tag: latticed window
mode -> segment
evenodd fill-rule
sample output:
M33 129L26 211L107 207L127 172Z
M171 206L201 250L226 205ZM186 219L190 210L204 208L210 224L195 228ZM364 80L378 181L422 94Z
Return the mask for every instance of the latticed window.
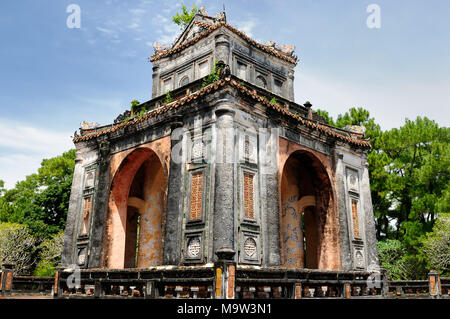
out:
M90 197L86 198L85 197L84 203L83 216L82 229L81 234L86 234L88 233L89 217L91 209L92 198Z
M244 192L244 218L247 219L255 219L254 212L254 174L248 172L244 172L243 190Z
M359 225L358 208L358 201L354 199L352 199L352 214L354 233L354 237L360 237Z
M190 210L190 220L198 220L202 218L202 210L203 178L203 172L199 172L192 175L191 184Z

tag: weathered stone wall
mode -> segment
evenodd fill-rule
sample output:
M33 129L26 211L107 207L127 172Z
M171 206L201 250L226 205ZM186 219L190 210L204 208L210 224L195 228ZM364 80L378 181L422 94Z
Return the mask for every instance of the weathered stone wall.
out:
M191 103L187 107L169 111L163 116L154 117L136 125L112 132L96 140L77 144L78 152L69 210L64 257L64 265L75 263L88 268L100 267L121 268L125 266L128 206L151 214L142 236L155 236L147 242L153 249L139 248L141 260L148 260L136 266L147 267L162 263L168 265L198 265L216 261L215 251L225 247L235 250L234 261L241 264L268 266L279 266L286 263L283 229L290 223L283 219L283 199L289 198L283 186L283 171L288 160L295 155L298 163L293 166L291 175L296 173L296 166L303 172L291 184L295 185L307 176L311 179L307 184L308 192L298 188L292 195L300 202L297 209L305 211L307 246L317 242L319 249L303 262L301 257L291 266L298 267L316 267L322 269L364 269L376 260L376 246L365 154L315 130L307 129L278 113L270 112L260 104L242 97L237 89L228 86ZM148 194L163 194L164 202L148 206L139 201L145 192L131 191L137 172L152 156L157 156L161 169L145 173L148 178L141 178ZM84 237L79 235L83 214L83 199L89 195L93 198L89 231ZM95 180L86 188L85 175L90 171L95 171ZM360 238L355 238L354 225L359 225ZM349 176L349 172L356 172L357 182ZM158 183L144 183L148 179L158 179ZM131 204L129 196L136 197ZM351 199L359 201L352 206ZM190 209L195 206L195 215ZM353 216L358 216L357 224ZM130 248L134 242L128 241Z

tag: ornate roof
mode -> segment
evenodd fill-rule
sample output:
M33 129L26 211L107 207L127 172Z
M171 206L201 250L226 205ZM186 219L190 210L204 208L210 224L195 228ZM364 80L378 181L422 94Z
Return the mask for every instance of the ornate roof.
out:
M200 26L206 30L204 31L192 39L174 46L170 49L166 50L160 50L155 53L150 59L151 62L153 62L172 55L181 51L191 46L221 27L225 27L226 28L237 35L250 44L265 52L266 52L292 64L297 65L297 57L277 49L272 46L268 46L257 42L249 37L243 32L238 30L224 21L219 21L213 24L208 23L200 21L194 21L192 23Z
M151 110L142 116L132 119L127 122L123 122L111 125L107 127L99 128L86 134L80 136L76 136L73 140L74 143L90 140L109 133L115 132L129 126L133 126L146 120L176 109L189 106L190 103L208 94L216 92L218 90L227 86L235 88L242 94L265 106L296 120L302 125L353 145L370 148L371 144L366 140L356 137L352 137L349 132L339 130L330 126L320 123L294 113L283 107L275 103L271 103L267 98L257 93L257 90L252 90L242 85L232 78L227 77L213 83L187 96L156 109Z

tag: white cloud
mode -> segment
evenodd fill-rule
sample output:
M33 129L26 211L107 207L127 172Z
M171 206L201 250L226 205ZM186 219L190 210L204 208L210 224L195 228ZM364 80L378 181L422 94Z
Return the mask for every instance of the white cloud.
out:
M313 104L313 109L320 109L328 111L335 118L352 107L362 107L370 111L371 115L381 125L382 129L389 129L403 125L406 118L413 120L418 116L425 116L435 121L441 126L448 126L450 115L450 98L449 83L426 81L422 82L407 80L403 81L399 80L395 83L374 84L362 81L356 82L337 80L315 73L307 73L297 68L295 80L295 100L301 104L308 100Z
M70 137L72 133L61 131L53 131L46 128L40 128L21 123L15 123L4 119L0 119L0 125L2 133L0 136L0 179L4 180L6 188L12 188L17 181L24 179L26 175L37 172L41 162L45 158L49 158L57 156L74 147Z
M245 33L248 37L252 38L253 36L253 30L258 26L259 22L257 19L253 18L248 18L247 20L243 21L231 21L230 24L234 26L239 30Z

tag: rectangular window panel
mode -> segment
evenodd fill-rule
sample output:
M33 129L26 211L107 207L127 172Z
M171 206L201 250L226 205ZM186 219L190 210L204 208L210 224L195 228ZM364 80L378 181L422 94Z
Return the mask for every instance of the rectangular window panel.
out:
M85 198L84 203L83 216L82 229L81 234L83 234L83 235L88 233L89 223L89 218L91 207L91 201L92 201L91 197L87 197L89 198Z
M200 220L202 217L202 200L203 188L202 190L203 184L203 174L201 171L200 173L196 173L192 175L191 184L190 210L190 220Z
M244 192L244 215L245 219L255 219L254 212L254 184L253 182L254 178L254 174L248 173L249 172L244 172L243 190Z
M209 74L209 65L208 61L206 61L199 64L199 77L201 78Z
M237 69L238 77L244 80L247 80L247 65L243 63L239 62L237 62Z
M352 199L352 217L353 221L354 237L356 237L360 238L359 222L358 211L358 201L354 199Z
M165 80L164 79L163 86L163 92L161 93L165 93L164 94L170 91L171 91L172 87L172 80L173 79L169 78Z

